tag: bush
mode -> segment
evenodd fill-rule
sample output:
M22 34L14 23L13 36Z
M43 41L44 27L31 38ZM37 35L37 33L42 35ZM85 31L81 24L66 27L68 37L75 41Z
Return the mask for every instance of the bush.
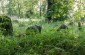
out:
M54 31L56 30L51 28L55 28L51 26L51 27L49 26L47 27L47 25L45 25L46 28L44 28L41 34L31 35L23 35L20 39L20 37L13 36L15 37L8 37L8 36L4 38L0 38L0 55L14 55L12 54L17 55L85 55L85 36L84 38L85 34L84 34L85 32L83 26L81 31L79 30L75 30L70 28L68 29L63 29L59 31ZM46 30L47 28L50 30Z

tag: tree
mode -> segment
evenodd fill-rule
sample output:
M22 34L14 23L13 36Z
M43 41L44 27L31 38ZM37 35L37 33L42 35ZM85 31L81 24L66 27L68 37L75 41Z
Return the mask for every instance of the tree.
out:
M67 15L69 14L69 10L71 10L73 5L73 2L75 1L71 0L47 0L48 2L47 15L47 20L51 21L51 20L55 18L61 21L67 19L69 17Z
M0 0L0 10L1 14L6 14L6 7L7 1L5 0Z
M38 2L35 0L8 0L9 2L8 6L7 4L8 10L7 9L8 13L8 14L18 16L20 18L21 17L25 17L25 16L27 12L27 11L31 10L32 12L34 9L34 5Z

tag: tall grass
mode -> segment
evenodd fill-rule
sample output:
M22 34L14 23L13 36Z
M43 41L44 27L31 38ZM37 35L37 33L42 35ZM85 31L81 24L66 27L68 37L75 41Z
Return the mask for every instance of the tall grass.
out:
M69 26L69 29L68 30L64 30L56 31L60 25L62 23L58 22L54 22L56 23L49 23L51 24L45 23L41 23L37 25L43 24L42 25L42 29L43 27L41 34L31 35L26 35L22 31L24 30L20 30L24 28L25 27L26 28L27 26L24 26L23 28L18 26L18 24L14 24L15 32L15 33L17 32L19 34L21 32L25 35L23 35L22 37L17 37L16 35L9 37L11 36L8 36L4 38L0 38L0 55L85 55L85 28L83 27L82 26L82 30L78 30L78 28L77 26L73 27ZM76 28L77 28L77 29L73 29ZM29 26L31 25L27 25ZM1 34L0 36L2 36Z

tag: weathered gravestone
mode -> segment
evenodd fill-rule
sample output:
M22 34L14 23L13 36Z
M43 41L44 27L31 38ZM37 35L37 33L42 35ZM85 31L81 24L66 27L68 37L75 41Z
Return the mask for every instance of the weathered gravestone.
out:
M12 35L13 34L13 30L12 23L10 17L3 15L1 15L0 18L0 31L1 31L3 35Z
M68 29L68 26L64 24L63 24L56 30L59 31L62 29Z
M33 25L35 26L31 26L26 29L26 35L34 34L41 33L41 31L42 27L37 25Z

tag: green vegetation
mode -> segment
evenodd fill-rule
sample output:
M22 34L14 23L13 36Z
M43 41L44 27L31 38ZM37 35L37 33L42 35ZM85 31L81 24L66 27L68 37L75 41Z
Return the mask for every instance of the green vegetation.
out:
M85 46L84 46L85 45L85 37L84 36L85 36L85 34L84 33L85 33L85 31L84 32L85 28L83 26L81 31L80 30L79 31L77 25L74 28L72 26L69 25L69 29L68 30L64 30L63 29L61 31L56 31L56 29L62 24L62 22L55 22L55 23L50 23L49 25L48 23L45 24L45 23L42 23L42 27L43 27L42 33L41 34L36 34L36 35L26 35L25 34L23 35L19 33L19 32L21 32L26 30L21 30L22 29L27 26L23 26L23 28L20 29L17 23L17 25L15 25L16 23L13 23L13 25L15 25L17 28L14 29L15 30L15 34L17 31L16 29L19 28L18 30L18 33L17 34L19 34L19 35L15 35L11 37L10 36L7 36L3 38L3 36L0 38L0 55L13 55L14 54L14 55L28 55L29 54L29 55L84 55L85 54ZM24 25L26 25L25 23ZM77 30L75 28L77 28ZM19 31L19 30L21 30L21 31ZM21 36L18 36L21 35ZM40 23L41 24L41 23Z
M85 55L85 3L84 5L85 1L83 0L0 0L0 33L0 55Z
M68 16L66 16L70 13L68 12L72 10L72 5L73 7L74 1L72 0L67 0L69 1L65 0L48 0L48 10L47 14L48 20L49 18L54 19L54 18L60 20L64 20L68 18Z

